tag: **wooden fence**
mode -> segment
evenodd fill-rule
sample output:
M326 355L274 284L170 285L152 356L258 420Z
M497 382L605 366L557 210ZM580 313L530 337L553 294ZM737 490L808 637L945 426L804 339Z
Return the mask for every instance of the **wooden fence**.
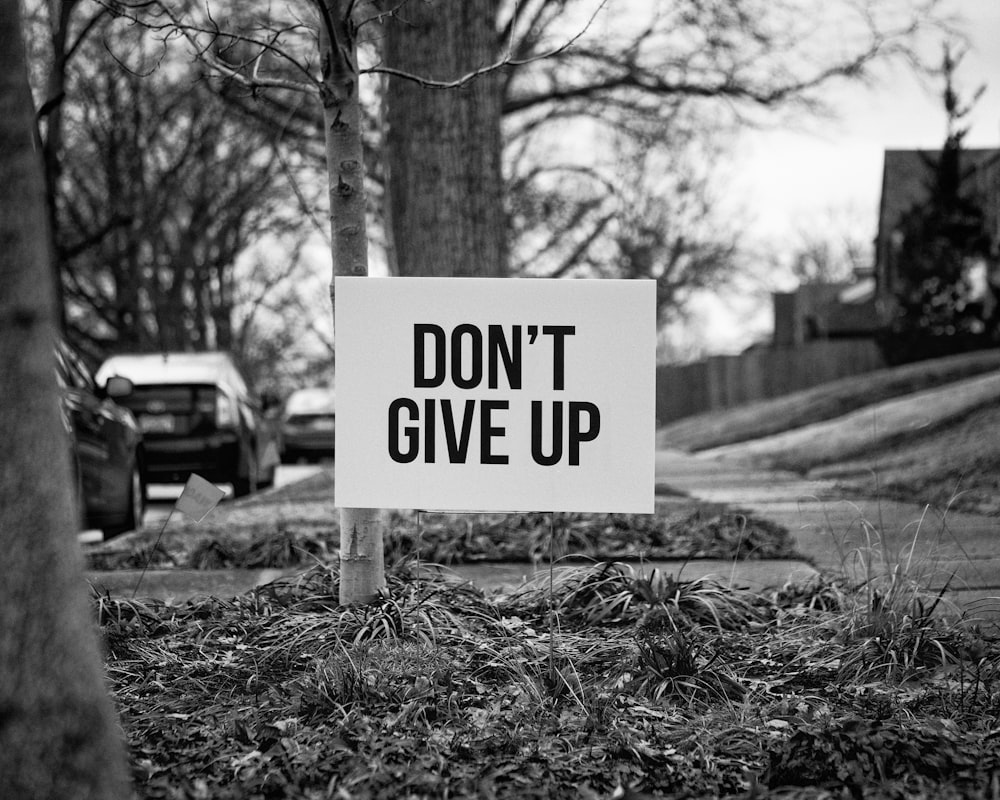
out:
M686 365L661 365L657 367L656 384L656 408L657 424L662 425L680 418L707 411L726 408L754 401L776 397L833 380L872 371L886 366L884 360L873 340L814 340L794 347L757 349L735 356L717 356Z

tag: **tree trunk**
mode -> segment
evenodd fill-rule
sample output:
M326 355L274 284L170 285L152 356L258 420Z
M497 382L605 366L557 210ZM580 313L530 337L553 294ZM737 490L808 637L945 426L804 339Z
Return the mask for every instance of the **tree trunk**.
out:
M333 275L368 275L368 263L363 153L356 48L346 10L352 4L347 0L324 0L327 21L320 24L320 40L323 80L322 98L325 124L333 256ZM384 517L378 509L344 509L340 509L340 602L345 605L371 602L385 585L383 547ZM334 298L334 285L330 284L331 303Z
M507 252L501 164L501 71L492 70L459 89L432 89L394 75L389 78L387 104L387 180L391 223L399 276L462 276L501 277L507 275ZM495 62L497 55L497 0L441 0L405 3L386 26L386 65L419 78L448 82Z
M79 526L71 497L72 477L57 397L52 348L57 331L48 215L24 57L17 0L0 0L0 180L5 188L0 200L0 347L0 440L5 448L0 464L0 673L0 797L22 800L128 797L129 791L125 758L113 710L103 680L97 637L87 602L80 555L74 539Z

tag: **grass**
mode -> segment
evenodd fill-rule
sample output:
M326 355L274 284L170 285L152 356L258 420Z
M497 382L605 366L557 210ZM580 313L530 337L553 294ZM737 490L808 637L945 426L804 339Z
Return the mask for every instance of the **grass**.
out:
M413 547L391 562L386 589L371 606L341 608L336 560L314 552L312 568L229 600L203 598L178 605L94 595L94 607L104 636L109 683L119 708L139 798L529 798L991 798L1000 793L1000 637L996 628L957 613L941 590L927 590L935 565L911 559L912 545L894 552L874 522L861 521L862 538L843 553L846 572L756 593L610 559L568 560L509 594L488 594L445 573L418 571ZM516 536L535 547L571 546L576 536L555 537L526 517ZM464 519L462 541L476 554L495 519ZM731 529L707 526L726 541L746 537L745 520ZM679 497L664 518L697 520ZM429 529L440 523L442 542L451 519L427 519Z
M851 457L826 465L799 464L812 478L835 481L842 492L870 494L876 491L884 498L928 503L938 508L946 508L1000 517L1000 438L992 434L1000 428L1000 407L994 404L975 409L943 426L922 430L916 435L868 449L864 455Z
M743 405L735 408L710 412L682 419L662 427L658 433L658 442L689 451L700 451L769 436L842 416L869 406L1000 370L1000 348L926 361L849 377L776 398Z
M995 402L1000 381L1000 348L988 351L928 361L837 381L777 399L684 419L659 430L659 444L755 464L759 468L795 471L811 479L832 481L839 496L875 496L1000 517L1000 437L993 434L1000 422L1000 409Z
M139 797L321 798L903 797L993 797L1000 774L996 732L1000 723L1000 644L994 634L967 621L960 625L938 613L915 616L888 610L905 596L825 578L759 595L660 573L644 576L625 565L593 562L505 595L488 595L444 576L416 581L411 560L390 568L386 593L372 607L339 609L336 565L323 565L228 601L205 599L178 606L94 597L107 648L108 674L121 714Z
M875 525L862 520L863 539L843 555L848 569L840 580L823 576L760 594L622 562L597 559L552 571L506 595L488 595L445 574L419 574L413 549L391 562L386 589L370 607L340 608L337 564L316 556L314 568L230 600L206 599L175 605L94 596L106 644L108 672L130 748L139 797L381 798L772 797L995 797L1000 775L996 732L1000 727L1000 639L994 630L959 615L926 586L932 565L914 562L909 551L892 552ZM495 520L476 518L457 539L476 553ZM518 537L556 550L551 532L523 518ZM443 516L427 521L445 530L454 522ZM559 540L569 548L578 538L568 534Z
M958 608L947 595L956 577L955 572L942 576L936 554L945 552L943 547L947 534L947 526L943 521L936 531L928 530L933 523L926 514L913 528L908 542L885 536L878 524L863 518L859 520L860 538L849 550L839 541L843 573L855 590L850 598L842 600L841 605L851 611L837 624L836 635L853 646L851 654L840 663L839 676L853 681L876 680L907 681L927 670L949 670L955 655L950 630L941 626L941 618L962 618ZM894 551L891 542L900 542Z
M555 528L529 515L502 523L490 516L421 518L395 519L387 589L372 606L341 609L326 479L320 476L278 496L278 514L265 523L256 502L234 505L219 522L216 544L191 546L190 530L164 537L164 561L181 563L197 550L202 560L226 563L240 555L307 552L312 568L230 600L200 599L178 605L95 596L93 601L105 642L110 685L120 711L139 798L585 798L974 798L1000 797L1000 630L953 609L934 562L915 559L913 541L895 552L876 521L859 520L861 537L842 553L846 572L756 593L662 571L643 572L618 556L644 554L672 539L684 553L718 547L735 559L788 539L745 514L681 498L664 498L654 518L565 516ZM446 561L560 555L589 547L589 558L505 593L488 595L443 573L416 577L416 557ZM144 532L120 552L140 553L153 542ZM108 546L96 549L102 559L121 558ZM917 527L912 537L943 536Z

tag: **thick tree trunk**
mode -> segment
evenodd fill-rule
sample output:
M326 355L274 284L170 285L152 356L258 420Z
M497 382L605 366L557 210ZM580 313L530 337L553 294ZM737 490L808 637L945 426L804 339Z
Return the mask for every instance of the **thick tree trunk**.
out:
M346 15L350 3L345 0L325 0L327 23L321 22L320 42L324 84L322 93L326 138L334 275L368 275L368 259L362 137L355 42ZM340 509L340 602L345 605L371 602L385 584L383 548L384 517L378 509L345 509ZM334 285L331 281L330 294L333 302Z
M492 70L459 89L431 89L397 76L389 77L387 104L387 168L389 208L399 276L460 276L501 277L507 274L506 226L502 200L501 141L501 72ZM495 62L497 0L438 0L404 3L386 26L386 59L388 66L420 78L448 82Z
M0 665L0 797L20 800L128 797L129 791L124 751L103 678L96 632L88 607L80 555L74 538L78 525L71 497L72 481L67 447L59 410L52 349L57 330L45 194L23 52L18 0L0 0L0 181L5 188L0 198L0 428L4 451L0 461Z

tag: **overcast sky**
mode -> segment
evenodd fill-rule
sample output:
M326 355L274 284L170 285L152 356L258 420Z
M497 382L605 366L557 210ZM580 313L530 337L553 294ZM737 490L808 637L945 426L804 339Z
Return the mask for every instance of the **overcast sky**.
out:
M945 138L946 120L940 95L941 81L925 86L903 66L883 72L879 83L871 87L852 85L832 93L830 100L838 118L821 122L802 122L802 130L772 130L744 134L729 165L734 212L744 217L748 240L759 249L761 261L785 257L804 232L827 231L831 239L846 231L869 242L875 235L884 149L939 148ZM964 16L971 47L960 66L955 82L965 97L984 82L988 88L966 121L971 129L964 143L968 147L1000 147L1000 0L947 0L946 7ZM753 297L745 284L723 296L702 296L696 303L696 316L680 336L681 348L719 353L737 353L754 340L766 337L772 324L771 305L766 290ZM781 290L794 288L775 268L771 278ZM940 58L939 52L930 52L930 58Z
M798 132L774 131L747 134L739 149L739 163L734 164L738 185L753 198L754 230L762 236L786 234L830 217L828 211L841 212L851 207L863 217L870 216L873 230L881 185L882 153L887 148L939 148L945 136L946 121L940 96L941 82L925 87L904 67L884 71L880 83L870 88L855 85L832 92L831 101L838 118L824 123L805 123L811 130ZM969 147L1000 147L1000 0L949 0L947 6L966 17L971 46L957 73L957 85L967 96L978 86L986 82L987 90L966 122L972 127L964 143Z

